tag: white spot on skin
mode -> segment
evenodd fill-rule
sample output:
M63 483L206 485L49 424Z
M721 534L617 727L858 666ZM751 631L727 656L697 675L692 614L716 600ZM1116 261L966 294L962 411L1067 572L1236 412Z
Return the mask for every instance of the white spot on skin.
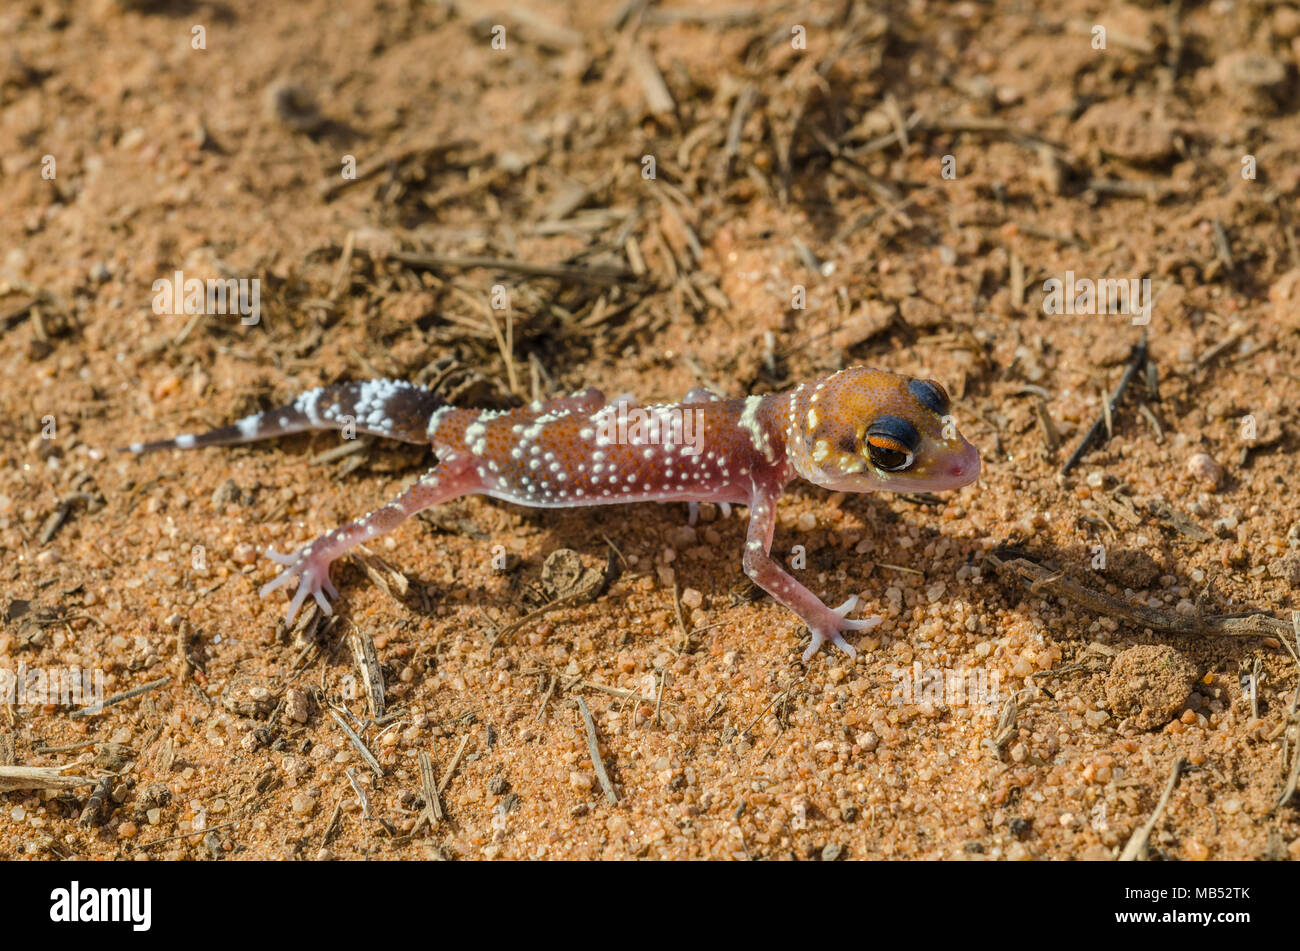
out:
M197 438L191 434L185 434L179 436L174 440L175 444L178 448L185 449L193 448Z
M438 429L448 414L453 411L453 407L445 405L432 413L425 433L431 438L435 437ZM337 413L337 406L327 411L327 415Z
M739 421L740 427L749 433L752 445L763 453L766 460L770 463L775 462L775 455L771 447L769 438L757 419L757 410L765 398L757 395L746 397L745 406Z

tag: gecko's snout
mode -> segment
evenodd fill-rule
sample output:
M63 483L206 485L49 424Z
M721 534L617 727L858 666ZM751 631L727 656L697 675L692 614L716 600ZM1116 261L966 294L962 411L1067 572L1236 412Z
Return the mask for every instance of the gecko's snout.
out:
M973 482L979 476L981 469L981 459L976 446L965 440L963 450L946 466L946 476L952 480L955 488Z

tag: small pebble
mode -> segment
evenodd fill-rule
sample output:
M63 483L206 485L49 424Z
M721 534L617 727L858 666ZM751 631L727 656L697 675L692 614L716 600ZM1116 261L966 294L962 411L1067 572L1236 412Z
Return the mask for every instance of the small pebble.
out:
M296 132L309 133L316 131L325 123L319 106L309 90L303 86L285 81L273 83L267 90L265 100L267 114L282 123L288 128Z
M1221 485L1224 474L1222 467L1210 456L1205 453L1197 453L1188 458L1187 467L1189 474L1212 489L1216 489Z
M285 699L286 703L285 713L288 718L295 722L304 724L308 722L309 716L309 705L306 693L298 688L290 688L286 693Z
M1105 724L1110 718L1109 714L1105 711L1099 710L1091 710L1084 714L1084 718L1087 724L1093 728L1098 728Z

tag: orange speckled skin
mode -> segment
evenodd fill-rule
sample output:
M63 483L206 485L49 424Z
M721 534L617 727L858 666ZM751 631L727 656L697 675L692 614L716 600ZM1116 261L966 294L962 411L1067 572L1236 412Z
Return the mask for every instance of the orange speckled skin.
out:
M295 403L206 434L131 446L133 451L221 445L307 429L355 427L382 436L416 442L429 439L440 462L399 497L378 510L330 532L289 556L267 553L286 568L262 593L299 579L288 613L290 621L308 595L329 614L329 564L352 547L390 530L421 509L467 494L483 494L527 506L562 507L644 501L680 501L748 504L751 513L742 564L748 576L807 623L812 635L805 661L828 639L852 656L842 632L872 628L880 618L849 619L856 597L832 610L769 556L781 491L796 475L836 491L952 489L973 482L981 470L978 452L958 433L940 384L858 366L781 393L726 400L694 390L683 403L642 406L608 402L596 389L506 412L454 409L421 388L390 380L328 386L302 395Z

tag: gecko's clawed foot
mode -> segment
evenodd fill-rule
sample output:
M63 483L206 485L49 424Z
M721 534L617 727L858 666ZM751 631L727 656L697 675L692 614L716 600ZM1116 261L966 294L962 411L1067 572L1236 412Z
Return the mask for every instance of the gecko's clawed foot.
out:
M312 554L312 545L295 553L283 555L268 547L266 555L277 563L285 567L284 571L260 589L261 598L298 577L297 589L288 607L285 619L285 624L290 626L308 595L313 597L325 615L333 614L328 598L337 598L338 594L329 577L330 560L319 554Z
M687 524L693 526L697 523L700 509L700 502L691 501L687 503L688 507L688 519ZM727 518L731 517L732 508L731 504L727 502L716 502L720 512L720 517Z
M831 612L839 618L834 627L822 629L811 627L812 641L801 657L805 663L809 662L825 642L829 641L839 648L851 659L856 657L856 649L844 639L841 632L848 631L870 630L880 624L883 619L877 615L859 619L849 619L845 616L855 609L860 601L855 594Z

